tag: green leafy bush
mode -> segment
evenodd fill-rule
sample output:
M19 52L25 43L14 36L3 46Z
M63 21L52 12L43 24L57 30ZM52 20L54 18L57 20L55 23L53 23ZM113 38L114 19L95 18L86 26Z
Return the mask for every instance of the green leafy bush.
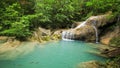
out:
M30 24L29 19L28 17L24 15L23 17L22 13L22 9L19 3L14 3L10 5L4 9L6 11L2 11L5 13L2 13L2 17L1 15L0 20L1 18L0 23L1 21L0 26L0 35L15 36L18 38L25 38L30 35L29 24Z
M0 35L14 36L19 37L26 38L24 37L30 36L31 33L34 28L36 28L40 26L46 28L54 29L61 28L66 28L71 27L72 22L75 21L80 21L84 20L93 15L103 14L109 11L111 11L117 15L115 16L119 16L120 14L120 0L85 0L16 0L1 0L0 3Z

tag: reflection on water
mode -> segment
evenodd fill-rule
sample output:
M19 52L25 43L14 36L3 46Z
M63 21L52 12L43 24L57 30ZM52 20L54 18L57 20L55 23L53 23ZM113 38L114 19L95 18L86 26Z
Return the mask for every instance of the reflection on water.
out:
M57 42L50 42L43 44L37 44L37 45L34 43L22 43L21 46L17 46L16 48L12 49L7 52L0 52L0 58L3 59L8 58L5 60L0 60L0 68L75 68L78 63L92 60L104 61L105 59L106 58L99 57L88 53L87 51L93 50L95 49L90 46L91 45L83 42L75 41L59 41ZM13 59L14 57L14 60L10 60L8 59Z

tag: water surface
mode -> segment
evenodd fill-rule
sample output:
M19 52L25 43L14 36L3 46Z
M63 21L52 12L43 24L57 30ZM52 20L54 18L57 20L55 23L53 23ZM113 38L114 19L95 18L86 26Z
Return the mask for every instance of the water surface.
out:
M20 56L13 60L0 60L0 68L76 68L76 67L79 63L88 61L92 60L105 61L105 58L99 57L95 55L89 53L89 51L94 51L94 48L89 44L84 42L78 41L60 41L56 42L49 42L45 44L39 44L35 45L35 49L31 52L26 55L23 55L23 57L21 52L21 56ZM29 50L29 48L26 48L26 50ZM16 51L15 53L17 53Z

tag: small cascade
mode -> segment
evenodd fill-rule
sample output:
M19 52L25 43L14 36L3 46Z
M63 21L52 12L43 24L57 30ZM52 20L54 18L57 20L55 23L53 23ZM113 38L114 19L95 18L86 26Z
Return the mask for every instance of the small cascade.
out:
M86 25L84 24L88 23L85 21L84 22L80 24L80 25L75 28L76 29L81 27Z
M96 35L95 33L96 37L96 43L100 43L98 41L98 31L96 27L96 21L94 21L92 27L94 28Z
M74 33L71 31L63 31L62 34L62 39L66 41L74 41L71 39L74 39Z
M74 32L72 31L74 30L81 27L85 26L86 22L85 20L84 22L75 28L73 29L71 27L71 31L63 31L62 34L62 39L68 41L73 41L74 37Z

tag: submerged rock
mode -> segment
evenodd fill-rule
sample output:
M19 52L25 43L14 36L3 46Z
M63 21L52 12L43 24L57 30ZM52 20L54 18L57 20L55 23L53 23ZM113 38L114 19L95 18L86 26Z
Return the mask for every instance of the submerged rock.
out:
M103 54L110 58L113 57L119 56L120 54L120 48L115 48L114 50L110 50L108 49L102 52L102 54Z
M97 61L87 61L89 62L85 62L78 64L77 68L105 68L104 65Z
M35 42L21 42L17 40L13 40L15 41L7 41L6 43L0 44L0 60L13 60L17 58L27 54L33 51L35 47L36 44L37 46L37 43Z
M93 55L101 56L107 58L113 58L120 55L120 47L107 46L100 44L97 45L99 46L94 47L98 50L96 51L89 51L90 54L95 54Z

